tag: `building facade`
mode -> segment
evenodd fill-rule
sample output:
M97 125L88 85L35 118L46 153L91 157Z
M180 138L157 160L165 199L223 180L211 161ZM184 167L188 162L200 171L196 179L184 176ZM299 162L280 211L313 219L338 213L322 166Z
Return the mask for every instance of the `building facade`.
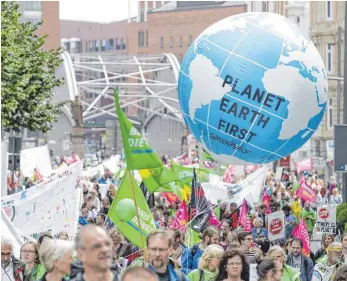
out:
M328 77L334 77L338 76L338 67L341 67L341 74L343 77L344 53L344 1L326 1L314 2L310 2L310 37L320 53L325 64ZM314 160L322 165L326 165L326 170L332 175L332 167L329 163L333 158L333 126L338 123L338 114L340 114L342 121L343 89L343 85L341 85L340 92L340 111L338 108L338 82L328 78L328 93L329 97L325 114L321 124L315 135L310 139L309 147ZM338 28L342 26L341 38L343 43L340 45L341 59L339 65L338 54L339 50L338 37Z

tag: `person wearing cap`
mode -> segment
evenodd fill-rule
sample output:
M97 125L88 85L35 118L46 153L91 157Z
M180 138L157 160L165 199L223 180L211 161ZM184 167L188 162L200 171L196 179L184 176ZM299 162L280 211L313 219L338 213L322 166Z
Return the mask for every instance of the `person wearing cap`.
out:
M315 270L319 271L319 267L320 268L324 267L329 269L329 271L331 271L330 277L326 280L330 281L334 280L334 278L340 265L344 264L344 258L342 250L342 244L339 242L333 242L328 246L327 251L327 255L324 256L318 260L317 261L315 266Z

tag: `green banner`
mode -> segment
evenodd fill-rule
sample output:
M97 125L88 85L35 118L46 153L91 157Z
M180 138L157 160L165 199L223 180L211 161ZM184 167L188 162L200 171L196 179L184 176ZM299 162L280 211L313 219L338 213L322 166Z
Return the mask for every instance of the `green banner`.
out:
M108 213L108 216L111 220L128 240L133 244L143 249L146 248L146 238L149 232L156 229L151 212L142 192L129 170L126 170L123 177L115 198L113 201Z
M161 160L152 149L138 131L128 119L124 113L121 109L118 94L116 90L114 90L114 96L115 100L116 112L119 122L122 136L123 146L128 170L136 170L148 168L155 168L160 167L163 165Z

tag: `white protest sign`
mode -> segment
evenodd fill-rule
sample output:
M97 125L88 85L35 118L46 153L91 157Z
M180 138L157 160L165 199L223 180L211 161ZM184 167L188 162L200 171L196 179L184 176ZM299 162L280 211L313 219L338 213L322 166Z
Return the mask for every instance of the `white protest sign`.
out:
M21 159L20 164L20 169L22 173L25 177L33 177L35 167L36 168L38 168L41 174L42 175L46 177L50 176L52 171L51 161L50 160L49 151L47 145L43 146L22 150L21 151L20 155Z
M109 185L110 184L98 184L99 186L99 191L102 199L104 199L106 196L108 191Z
M336 206L332 206L328 207L326 206L322 206L317 208L317 217L316 228L318 232L333 234L336 234Z
M249 281L258 281L259 277L257 273L257 264L250 264L249 266L250 272L249 277Z
M280 211L269 214L267 217L268 219L268 237L270 241L273 241L286 238L285 237L284 217L284 213L283 211Z
M333 273L336 268L336 265L334 265L330 267L326 265L322 264L316 264L314 268L314 269L312 277L312 281L330 281L330 277L331 277Z
M79 181L81 178L83 166L83 162L81 161L70 166L66 170L61 173L55 175L48 180L31 188L19 193L2 198L2 208L23 237L32 237L37 240L41 232L50 231L55 238L61 231L67 231L71 239L76 234L79 214L79 209L81 197L81 191L79 185Z

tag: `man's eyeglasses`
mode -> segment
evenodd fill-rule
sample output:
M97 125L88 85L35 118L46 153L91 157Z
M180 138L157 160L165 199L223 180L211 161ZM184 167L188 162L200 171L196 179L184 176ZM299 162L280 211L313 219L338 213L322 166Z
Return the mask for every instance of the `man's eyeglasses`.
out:
M21 253L25 254L29 254L36 253L35 251L27 250L21 250Z
M168 252L168 248L148 248L149 251L153 253L160 252L158 253L162 253L161 254L166 252L167 250Z

